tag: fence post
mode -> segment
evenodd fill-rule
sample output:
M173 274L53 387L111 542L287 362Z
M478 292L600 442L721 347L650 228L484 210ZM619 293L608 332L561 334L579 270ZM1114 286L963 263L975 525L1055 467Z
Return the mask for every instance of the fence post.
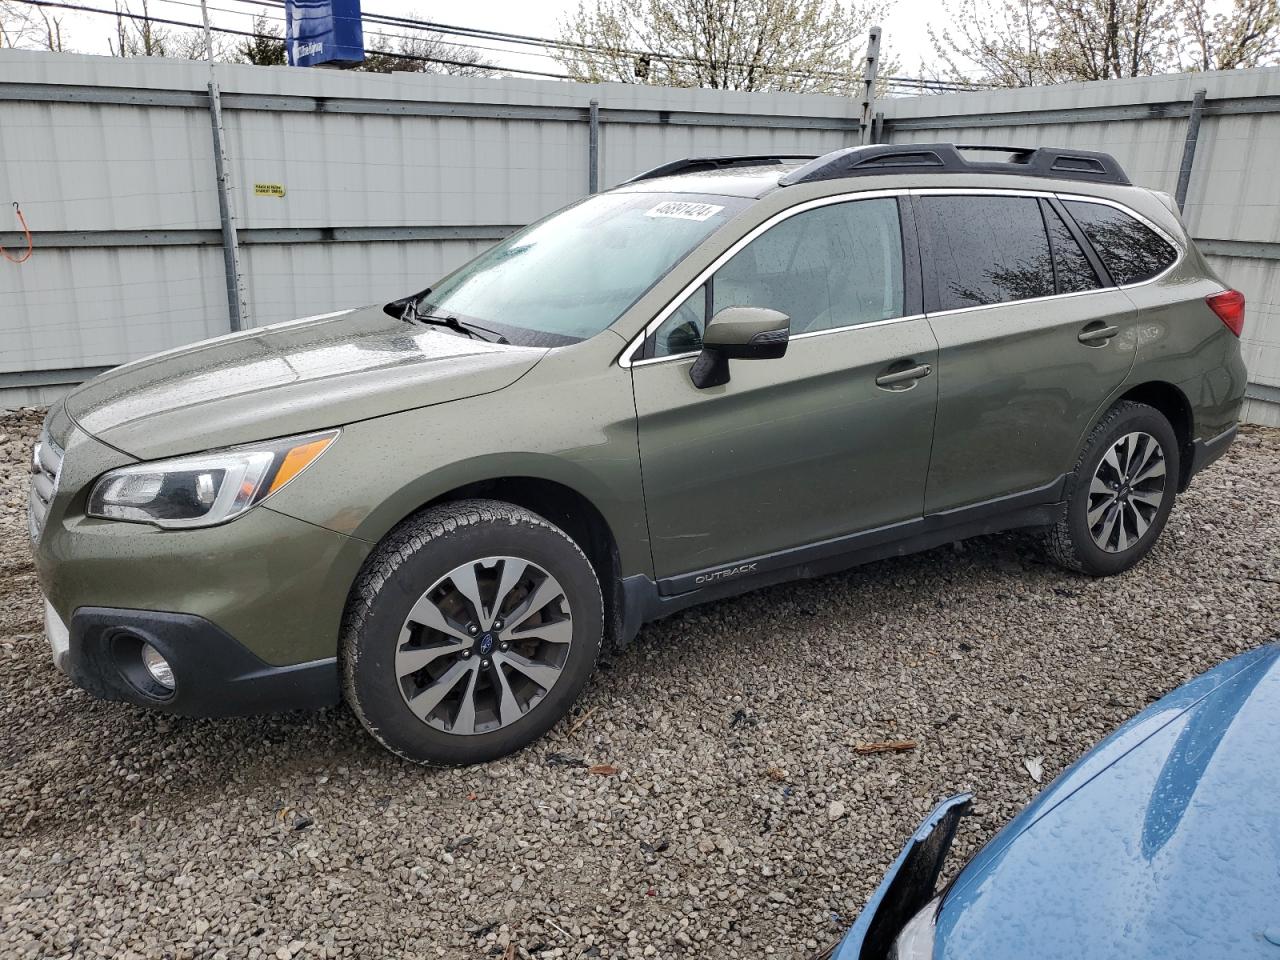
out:
M1195 90L1190 110L1183 151L1175 193L1176 203L1180 213L1184 208L1197 145L1198 137L1206 95L1206 89Z
M241 279L237 231L235 221L227 159L225 151L225 137L222 119L220 92L217 82L211 77L208 87L210 105L215 167L221 228L229 323L231 331L235 332L244 329L247 312Z
M881 36L881 27L873 26L870 31L866 58L864 66L863 89L860 138L859 142L864 145L873 141L871 127L873 122L876 84Z
M597 99L591 99L589 110L589 154L588 159L589 193L594 194L598 192L599 186L599 103Z

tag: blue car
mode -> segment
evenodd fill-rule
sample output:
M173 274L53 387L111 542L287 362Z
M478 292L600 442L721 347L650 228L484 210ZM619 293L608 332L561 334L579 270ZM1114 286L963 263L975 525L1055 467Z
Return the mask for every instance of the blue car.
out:
M832 956L839 960L1280 960L1280 646L1273 643L1228 661L1187 683L1131 719L1053 782L971 860L940 895L934 887L960 818L971 802L966 794L944 801L917 830Z

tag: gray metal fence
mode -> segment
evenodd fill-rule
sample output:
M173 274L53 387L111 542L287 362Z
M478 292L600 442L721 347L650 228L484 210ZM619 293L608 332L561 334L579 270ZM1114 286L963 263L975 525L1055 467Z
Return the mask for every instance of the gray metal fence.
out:
M388 76L219 65L216 70L242 277L244 325L251 326L392 298L429 283L509 232L584 195L594 175L607 186L675 156L776 150L822 152L850 143L860 128L857 104L837 98L411 75ZM0 262L0 403L36 402L98 370L144 354L228 331L229 317L207 64L182 61L69 56L3 50L0 57L0 216L17 200L35 236L36 253L22 266ZM0 244L22 248L21 234L0 218Z
M216 68L231 211L238 235L243 323L252 326L389 298L429 282L514 229L585 194L672 158L697 154L818 153L859 142L861 103L835 97L408 75L387 76L221 65ZM0 261L0 405L44 400L96 371L138 356L228 331L233 321L228 295L208 66L184 61L83 57L4 50L0 59L0 243L10 250L24 245L5 207L18 200L35 237L35 254L22 266ZM1196 90L1205 90L1197 147L1187 182L1186 220L1225 278L1250 296L1245 346L1251 373L1251 419L1280 422L1280 179L1269 170L1280 135L1280 69L1269 69L881 101L875 131L882 139L1068 145L1110 150L1140 184L1175 192Z

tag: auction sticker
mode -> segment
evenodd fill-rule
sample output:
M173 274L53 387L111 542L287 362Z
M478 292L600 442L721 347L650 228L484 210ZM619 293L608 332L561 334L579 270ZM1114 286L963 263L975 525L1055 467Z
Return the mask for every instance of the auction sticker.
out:
M660 204L647 211L645 215L649 217L664 217L700 221L706 220L723 210L723 206L704 203L673 201L667 201Z

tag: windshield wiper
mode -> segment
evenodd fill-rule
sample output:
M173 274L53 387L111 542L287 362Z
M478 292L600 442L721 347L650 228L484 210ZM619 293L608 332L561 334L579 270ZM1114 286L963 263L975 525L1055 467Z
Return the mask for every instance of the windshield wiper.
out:
M431 325L442 326L469 337L502 344L509 344L509 340L500 333L470 321L464 322L451 315L439 315L419 312L418 305L432 291L428 288L415 295L388 304L384 307L384 311L394 316L398 315L402 321L411 323L416 322Z
M501 344L508 344L509 340L498 332L469 321L465 322L452 315L420 314L411 303L405 319L415 320L422 323L442 326L471 337Z

